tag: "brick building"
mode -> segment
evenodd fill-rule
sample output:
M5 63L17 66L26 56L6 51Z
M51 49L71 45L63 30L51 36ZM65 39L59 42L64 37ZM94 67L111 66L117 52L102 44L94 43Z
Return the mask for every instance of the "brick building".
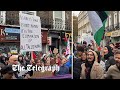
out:
M62 43L61 39L62 33L63 31L65 35L65 33L71 33L72 29L72 11L36 11L36 15L40 17L41 21L41 26L42 40L43 52L46 53L45 51L48 51L48 47L52 47L50 48L53 49L55 47L59 49L60 50L65 47ZM19 11L6 11L6 16L5 21L6 21L4 25L1 26L12 28L16 28L19 29ZM19 47L19 45L20 41L18 39L15 44L15 40L9 40L8 42L11 42L9 46L14 46L14 45L18 47ZM48 36L51 37L52 44L50 45L47 44L47 38ZM4 42L4 44L7 43L6 39L5 41L2 41L0 41L3 45L3 43ZM29 13L27 14L31 14L35 12L34 10L34 12L30 12L28 11ZM11 25L15 25L16 26L11 26Z

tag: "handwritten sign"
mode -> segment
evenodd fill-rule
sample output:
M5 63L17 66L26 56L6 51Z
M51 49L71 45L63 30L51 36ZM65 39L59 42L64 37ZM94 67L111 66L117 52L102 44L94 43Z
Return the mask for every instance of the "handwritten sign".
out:
M41 36L41 26L40 17L31 15L24 14L20 13L19 15L20 25L20 48L21 52L28 51L42 51Z

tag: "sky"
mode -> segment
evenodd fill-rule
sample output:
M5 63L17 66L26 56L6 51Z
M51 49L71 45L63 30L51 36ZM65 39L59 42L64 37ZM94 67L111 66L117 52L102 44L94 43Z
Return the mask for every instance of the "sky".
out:
M80 11L73 11L73 15L78 16L78 15Z

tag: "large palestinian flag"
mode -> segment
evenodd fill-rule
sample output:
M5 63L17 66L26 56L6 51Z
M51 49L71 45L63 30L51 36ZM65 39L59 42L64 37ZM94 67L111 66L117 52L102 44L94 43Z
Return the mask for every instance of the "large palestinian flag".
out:
M88 11L88 15L90 23L92 28L92 33L93 31L94 38L98 46L100 46L100 43L103 37L105 29L105 25L108 15L106 11Z

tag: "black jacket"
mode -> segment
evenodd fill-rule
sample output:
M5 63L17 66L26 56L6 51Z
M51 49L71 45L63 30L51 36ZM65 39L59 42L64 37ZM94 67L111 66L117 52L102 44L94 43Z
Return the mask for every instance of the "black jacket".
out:
M106 62L105 64L106 68L106 72L111 65L115 65L116 62L115 61L113 56L110 56Z
M80 79L81 68L81 64L84 63L81 59L74 59L73 66L73 79Z

